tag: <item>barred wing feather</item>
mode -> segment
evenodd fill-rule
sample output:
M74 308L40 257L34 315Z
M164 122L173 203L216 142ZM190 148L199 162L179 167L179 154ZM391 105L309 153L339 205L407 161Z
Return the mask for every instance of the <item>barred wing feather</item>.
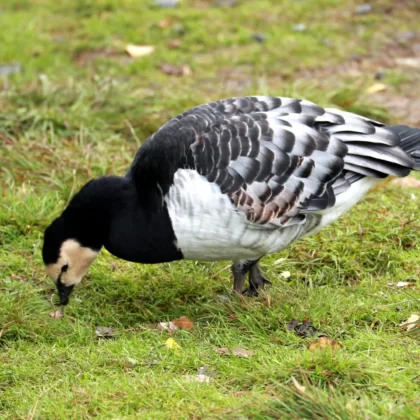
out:
M305 213L321 211L334 206L337 196L347 190L351 184L364 176L385 177L389 175L406 176L414 166L414 159L399 147L401 140L400 135L375 121L335 109L326 109L306 100L276 97L254 96L216 101L190 109L171 120L149 139L149 144L141 148L135 161L136 176L145 177L149 169L145 155L157 158L163 147L170 146L171 152L166 151L165 156L174 173L179 168L193 168L210 182L218 184L223 194L227 194L238 211L245 212L250 223L269 228L275 228L305 221ZM164 178L161 185L164 192L168 180Z

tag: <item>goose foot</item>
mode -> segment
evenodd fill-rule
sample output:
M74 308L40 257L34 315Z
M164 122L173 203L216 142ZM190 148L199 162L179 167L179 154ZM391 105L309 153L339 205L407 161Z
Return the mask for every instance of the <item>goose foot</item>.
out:
M232 271L234 279L234 291L239 294L246 296L258 296L258 289L264 289L266 285L272 285L271 281L268 280L261 271L258 264L259 260L244 260L239 262L232 265ZM249 287L244 290L245 278L249 272Z

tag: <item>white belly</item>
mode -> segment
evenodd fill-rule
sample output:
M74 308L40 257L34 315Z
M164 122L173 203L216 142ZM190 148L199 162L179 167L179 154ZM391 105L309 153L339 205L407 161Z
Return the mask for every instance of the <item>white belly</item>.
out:
M185 259L194 260L226 260L257 259L265 255L283 249L300 236L304 229L303 225L295 225L280 229L268 229L248 222L244 213L238 212L226 195L222 194L218 185L209 182L195 171L182 169L176 172L174 183L165 199L177 240L177 245L181 250Z
M338 196L334 207L316 214L307 214L307 223L276 229L270 229L266 227L249 223L244 213L237 211L227 196L222 194L218 184L210 183L194 170L181 169L176 172L173 185L165 198L177 241L177 245L181 250L185 259L194 260L230 260L257 259L267 254L274 253L283 249L299 238L319 232L324 227L330 224L347 212L375 185L382 180L375 178L363 178L352 185L350 189Z
M303 237L317 233L322 229L332 223L346 213L362 199L366 195L369 190L379 183L384 181L383 179L371 177L365 177L353 183L349 189L337 196L335 205L331 208L317 213L316 214L321 216L320 221L316 228L308 231Z

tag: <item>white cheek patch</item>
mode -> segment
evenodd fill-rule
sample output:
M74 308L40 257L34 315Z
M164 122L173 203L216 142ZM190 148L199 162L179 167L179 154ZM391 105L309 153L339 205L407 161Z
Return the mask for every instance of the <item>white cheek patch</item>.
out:
M64 241L60 250L60 256L58 260L55 264L49 264L46 268L48 274L51 279L56 282L58 278L61 274L61 282L67 286L76 285L80 282L90 266L98 255L98 252L86 247L81 246L78 242L72 239ZM61 273L63 265L68 265L67 271Z

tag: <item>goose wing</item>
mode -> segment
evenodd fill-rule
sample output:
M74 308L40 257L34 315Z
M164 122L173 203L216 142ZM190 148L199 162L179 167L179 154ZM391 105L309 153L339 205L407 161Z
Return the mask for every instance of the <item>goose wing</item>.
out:
M401 140L399 134L388 129L376 121L334 109L325 109L307 100L278 97L254 96L221 100L193 108L169 121L140 148L129 172L141 189L154 189L157 184L160 192L165 195L173 181L173 175L180 168L194 169L210 182L218 184L222 193L228 195L238 211L245 212L250 223L273 228L303 222L306 213L320 211L334 206L337 196L347 190L352 183L365 176L385 177L389 175L406 176L414 166L414 160L399 147Z

